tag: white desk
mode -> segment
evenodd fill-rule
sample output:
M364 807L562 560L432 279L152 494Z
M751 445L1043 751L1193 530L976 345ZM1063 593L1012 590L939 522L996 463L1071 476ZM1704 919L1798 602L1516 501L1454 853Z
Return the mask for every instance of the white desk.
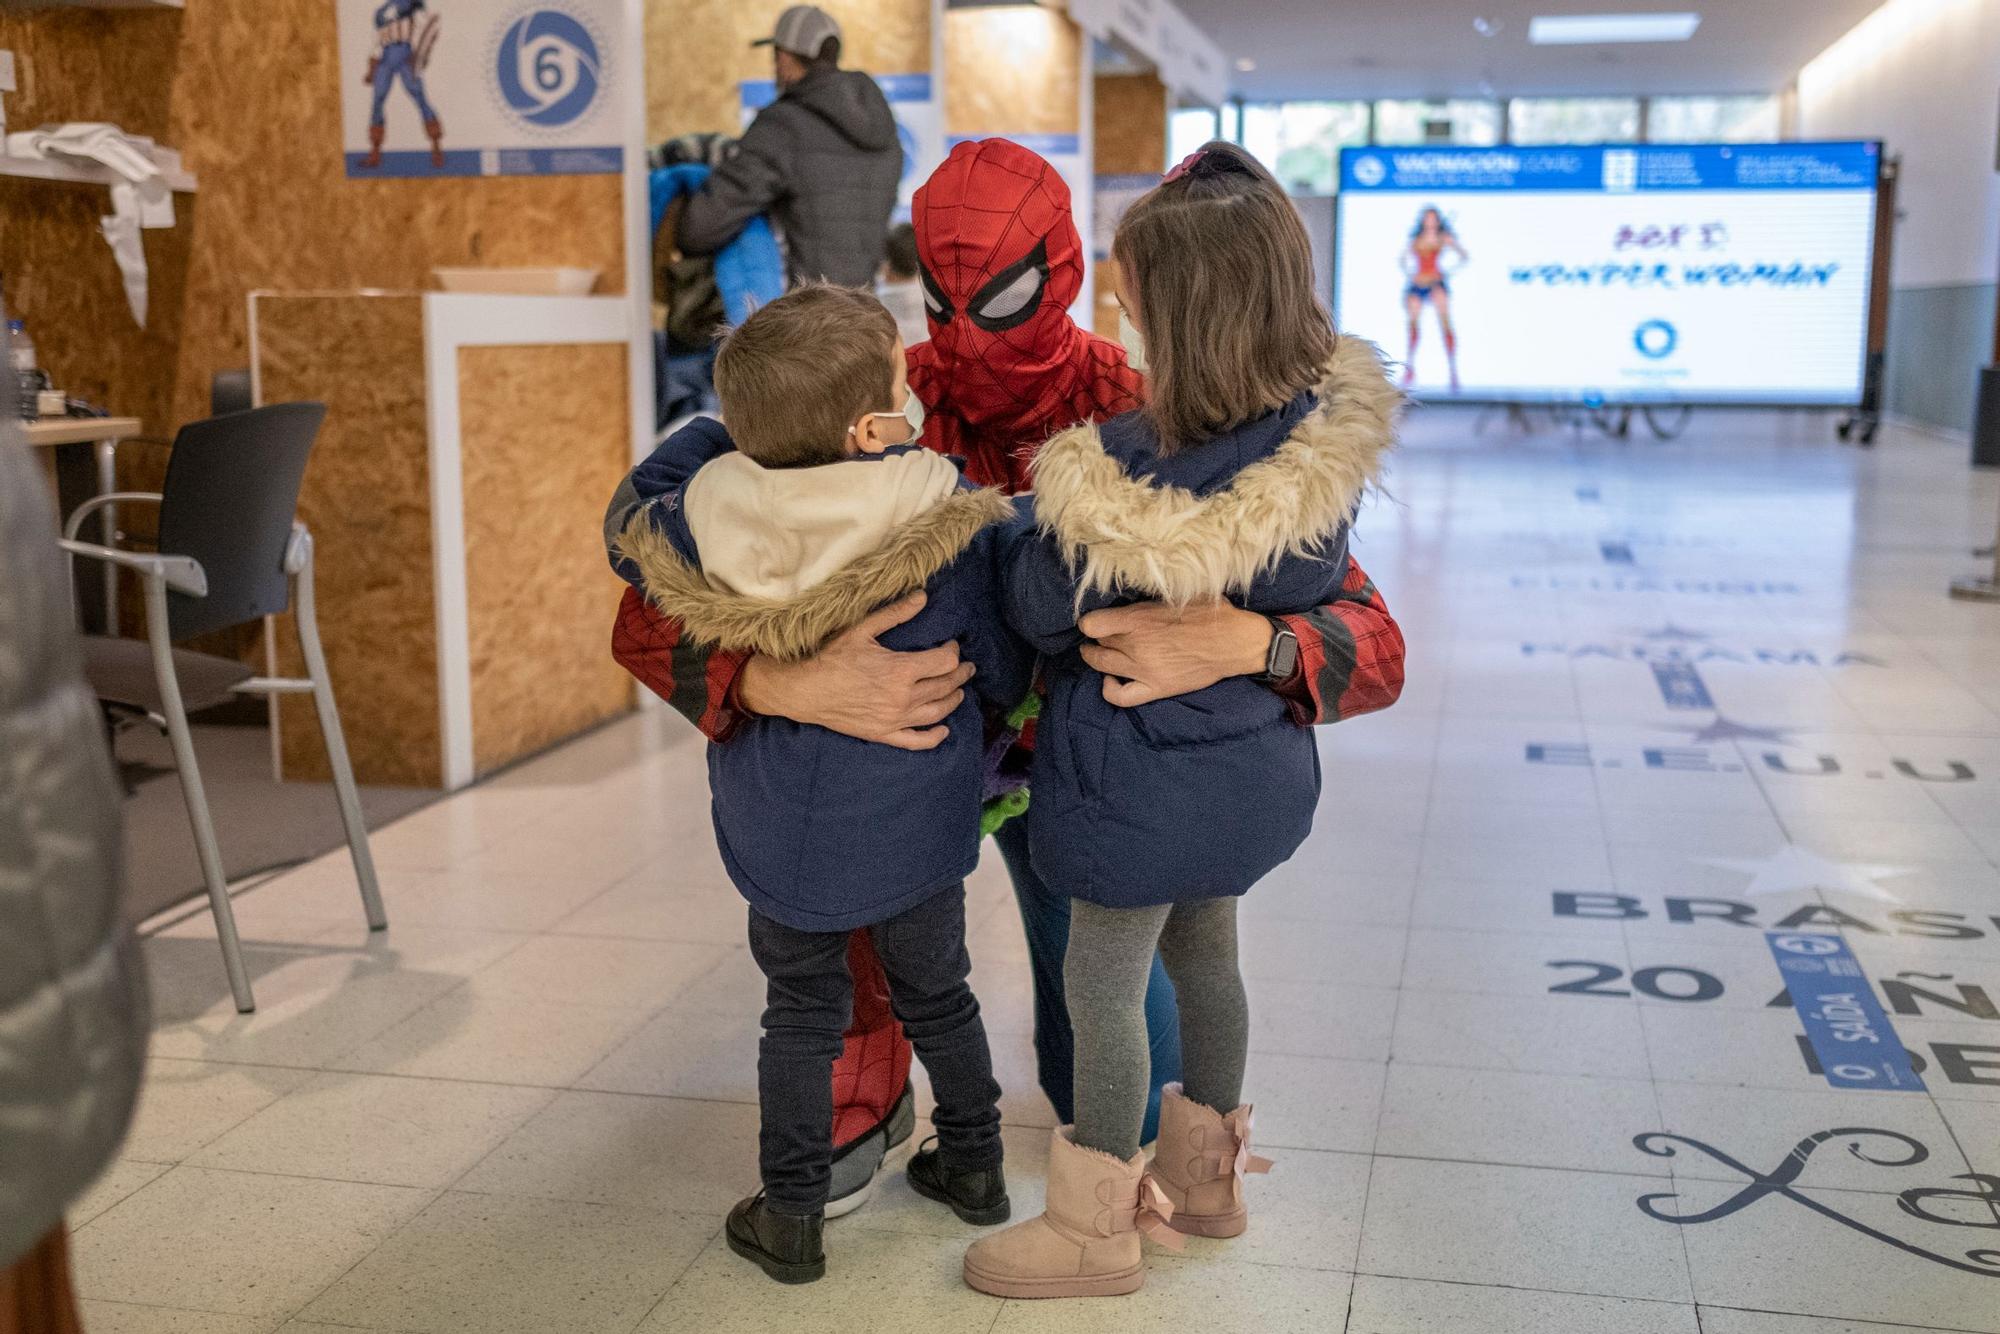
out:
M125 417L87 418L62 417L42 419L22 424L28 443L37 446L53 446L88 443L107 445L142 434L140 419Z

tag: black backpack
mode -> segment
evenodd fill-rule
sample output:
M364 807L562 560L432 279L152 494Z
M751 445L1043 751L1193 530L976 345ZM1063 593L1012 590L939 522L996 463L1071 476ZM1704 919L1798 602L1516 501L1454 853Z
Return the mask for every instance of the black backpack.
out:
M654 250L653 299L664 306L667 312L665 324L669 355L681 356L702 352L714 345L727 317L715 277L711 256L679 256L669 247L660 246L656 240ZM649 167L694 163L717 166L736 141L717 132L681 135L649 150ZM669 210L669 222L676 214Z

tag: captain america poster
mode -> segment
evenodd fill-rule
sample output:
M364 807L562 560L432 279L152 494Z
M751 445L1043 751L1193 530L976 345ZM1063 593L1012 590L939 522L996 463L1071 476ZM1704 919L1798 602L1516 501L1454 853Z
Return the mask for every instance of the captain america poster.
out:
M618 173L624 164L617 81L632 74L618 56L616 40L622 18L618 0L526 0L497 4L489 0L336 0L341 58L343 152L346 174L352 179L492 175Z

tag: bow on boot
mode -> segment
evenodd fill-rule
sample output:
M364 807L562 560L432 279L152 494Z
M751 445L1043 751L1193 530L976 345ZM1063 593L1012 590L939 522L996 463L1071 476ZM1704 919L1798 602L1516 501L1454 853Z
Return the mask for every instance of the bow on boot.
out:
M1138 1230L1151 1240L1175 1252L1185 1250L1185 1236L1171 1225L1176 1208L1154 1176L1148 1173L1141 1181L1135 1220Z
M1245 1104L1226 1114L1186 1098L1179 1085L1168 1085L1162 1095L1159 1136L1149 1174L1175 1208L1168 1225L1182 1234L1222 1238L1238 1236L1248 1227L1243 1182L1245 1175L1267 1173L1273 1163L1251 1151L1252 1108Z
M1246 1174L1268 1174L1274 1165L1273 1161L1252 1153L1250 1147L1254 1118L1253 1108L1247 1104L1235 1109L1223 1118L1223 1125L1235 1136L1237 1147L1229 1166L1239 1186Z

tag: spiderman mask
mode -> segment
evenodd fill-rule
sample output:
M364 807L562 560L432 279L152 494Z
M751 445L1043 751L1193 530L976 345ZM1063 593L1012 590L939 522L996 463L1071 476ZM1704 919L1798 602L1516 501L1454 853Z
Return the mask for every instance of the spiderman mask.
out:
M950 407L970 423L991 427L1033 423L1047 414L1051 397L1072 393L1084 335L1067 314L1080 290L1083 274L1081 241L1072 217L1069 188L1052 166L1033 152L1001 138L959 144L913 197L913 217L932 353L949 386Z

